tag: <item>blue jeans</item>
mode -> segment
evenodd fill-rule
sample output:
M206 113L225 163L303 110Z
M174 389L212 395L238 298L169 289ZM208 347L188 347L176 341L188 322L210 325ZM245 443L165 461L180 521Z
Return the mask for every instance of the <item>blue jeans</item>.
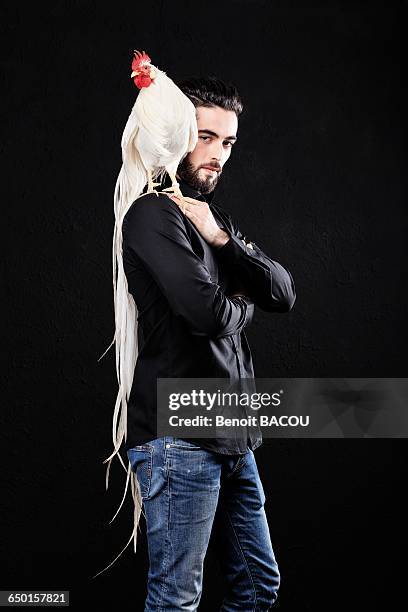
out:
M227 589L220 611L225 611L254 612L269 610L276 599L280 581L280 575L272 546L264 505L265 496L253 452L249 447L245 455L221 455L201 448L186 440L167 435L127 450L128 457L139 482L146 519L149 560L148 589L144 612L167 612L196 611L201 599L204 561L211 533Z

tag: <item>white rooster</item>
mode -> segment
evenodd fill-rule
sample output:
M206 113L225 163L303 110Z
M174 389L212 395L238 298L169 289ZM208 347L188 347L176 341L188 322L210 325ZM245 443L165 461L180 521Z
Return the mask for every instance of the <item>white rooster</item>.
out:
M172 182L172 186L162 190L173 193L183 199L176 177L176 169L184 157L195 148L198 138L198 132L195 107L191 101L164 72L151 64L151 59L146 53L135 50L131 76L135 84L140 90L132 111L132 117L130 122L131 134L125 130L122 149L129 151L129 138L131 138L133 155L139 155L145 171L148 185L146 193L159 193L153 188L161 184L153 181L158 178L162 179L165 172L169 174Z
M122 165L115 185L114 198L115 226L113 236L113 278L115 321L115 332L112 342L99 359L103 357L112 345L116 345L116 368L119 386L113 417L112 435L114 450L102 463L108 463L106 475L106 489L108 489L109 473L111 462L116 455L127 473L126 486L122 501L111 522L117 515L124 502L129 481L134 501L134 527L129 543L133 537L135 553L138 526L142 509L142 498L136 474L131 469L130 460L126 468L119 451L122 443L127 437L127 405L131 390L138 353L138 310L133 297L129 292L123 264L122 239L122 225L125 214L135 200L148 193L160 194L153 188L161 184L153 181L159 177L161 181L167 171L173 185L163 190L183 198L176 176L177 167L186 155L194 149L198 140L198 132L195 107L191 101L164 72L151 64L150 57L144 52L134 51L131 76L140 90L125 126L121 141L122 155ZM142 193L147 183L147 192Z

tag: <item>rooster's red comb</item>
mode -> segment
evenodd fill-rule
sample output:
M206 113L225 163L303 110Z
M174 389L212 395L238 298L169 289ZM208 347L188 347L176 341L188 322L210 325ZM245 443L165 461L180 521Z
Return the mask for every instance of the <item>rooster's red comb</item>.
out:
M137 50L134 51L134 56L135 56L132 62L132 70L136 70L140 69L141 66L151 62L151 59L145 51L141 52Z

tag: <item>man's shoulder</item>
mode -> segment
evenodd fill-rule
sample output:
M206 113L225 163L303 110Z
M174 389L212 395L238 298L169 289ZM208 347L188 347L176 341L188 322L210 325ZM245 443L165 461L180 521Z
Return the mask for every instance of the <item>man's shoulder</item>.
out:
M131 223L136 220L138 223L142 222L148 224L152 222L156 224L159 219L163 219L167 216L181 215L176 203L165 194L161 194L149 193L147 194L143 194L134 200L128 209L124 217L124 223Z

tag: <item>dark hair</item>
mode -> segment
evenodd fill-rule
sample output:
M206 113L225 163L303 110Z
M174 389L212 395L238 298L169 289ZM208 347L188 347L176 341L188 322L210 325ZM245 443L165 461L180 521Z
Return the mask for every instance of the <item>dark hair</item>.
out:
M210 107L218 106L226 110L234 111L238 117L242 112L244 107L240 96L237 89L234 84L225 82L215 76L211 75L206 77L192 77L174 82L181 90L193 103L195 107L201 106Z

